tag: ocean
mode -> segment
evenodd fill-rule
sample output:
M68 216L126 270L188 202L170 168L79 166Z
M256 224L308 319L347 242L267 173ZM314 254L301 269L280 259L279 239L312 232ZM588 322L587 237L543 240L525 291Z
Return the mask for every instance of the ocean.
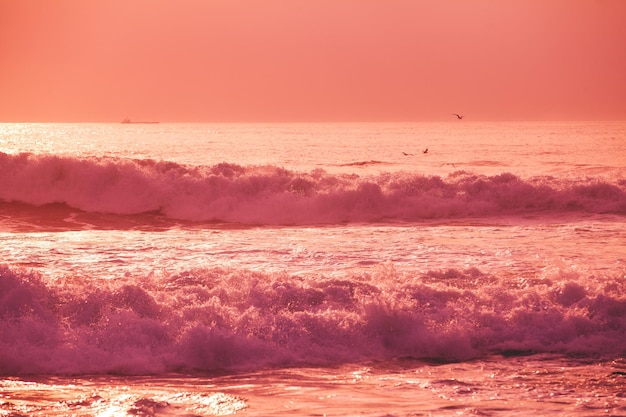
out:
M626 122L477 122L456 120L444 123L120 124L0 124L0 416L274 416L548 416L626 416Z

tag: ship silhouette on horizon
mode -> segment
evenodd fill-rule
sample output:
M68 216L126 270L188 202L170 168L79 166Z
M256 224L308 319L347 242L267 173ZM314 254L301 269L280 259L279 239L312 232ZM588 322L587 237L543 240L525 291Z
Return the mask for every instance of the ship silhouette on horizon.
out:
M120 122L123 124L157 124L160 122L156 121L132 121L130 118L126 117Z

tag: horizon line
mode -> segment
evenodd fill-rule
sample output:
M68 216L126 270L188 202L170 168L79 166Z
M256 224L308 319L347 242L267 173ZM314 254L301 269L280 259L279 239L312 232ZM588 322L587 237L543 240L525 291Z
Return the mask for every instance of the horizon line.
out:
M396 120L382 119L378 120L366 119L325 120L321 119L282 120L278 119L264 120L246 119L234 119L196 120L192 119L186 120L161 120L154 118L149 118L150 123L165 124L183 124L187 123L191 124L195 123L200 124L204 123L209 124L266 124L305 124L324 123L328 124L339 123L428 123L474 123L478 122L485 123L512 122L626 122L626 118L621 119L605 118L593 118L585 119L581 118L569 119L530 118L526 119L483 119L485 118L473 119L470 118L461 120L455 118L447 120L443 118L433 119L419 119ZM1 124L26 124L30 123L37 124L69 123L76 124L82 123L89 124L125 124L120 120L12 120L0 120ZM145 123L143 119L137 119L137 124Z

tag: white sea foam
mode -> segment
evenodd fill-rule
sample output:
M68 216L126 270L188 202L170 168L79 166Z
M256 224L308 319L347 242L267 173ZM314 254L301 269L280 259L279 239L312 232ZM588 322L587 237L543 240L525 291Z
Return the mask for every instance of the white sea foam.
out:
M625 409L623 372L626 341L625 170L624 123L509 123L281 125L0 125L0 375L0 413L53 415L110 413L156 415L211 414L241 410L253 415L326 413L413 415L420 412L440 415L512 413L585 415L595 412L619 414Z
M348 274L339 278L312 275L306 277L222 269L194 270L162 277L140 277L97 284L88 277L74 277L47 284L35 274L14 271L3 266L0 278L0 318L4 336L0 344L0 373L6 375L52 373L86 374L108 372L134 374L200 370L204 371L254 369L267 366L326 365L403 357L427 358L445 361L467 360L497 353L509 354L553 352L581 355L625 354L626 302L623 276L596 277L592 285L586 276L567 275L529 281L513 281L474 269L429 271L419 276L383 269L373 273Z
M610 182L600 178L589 178L585 181L548 178L533 178L524 180L510 173L487 176L458 171L444 178L404 172L389 173L370 176L328 174L322 170L300 173L273 166L247 167L234 164L221 164L205 167L190 167L174 163L142 160L99 158L79 158L22 154L14 155L0 154L0 200L38 206L56 203L87 212L133 215L145 213L157 213L174 220L205 221L268 225L293 224L327 224L353 222L396 221L414 221L437 218L441 219L546 213L553 216L569 212L626 214L626 181Z

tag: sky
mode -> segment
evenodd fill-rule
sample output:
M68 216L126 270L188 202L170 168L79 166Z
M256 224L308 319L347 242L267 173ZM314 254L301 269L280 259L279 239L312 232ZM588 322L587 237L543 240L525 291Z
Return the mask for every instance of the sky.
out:
M451 113L463 113L466 120L626 120L626 0L119 0L0 0L0 122L116 122L125 118L171 122L437 121L454 119Z

